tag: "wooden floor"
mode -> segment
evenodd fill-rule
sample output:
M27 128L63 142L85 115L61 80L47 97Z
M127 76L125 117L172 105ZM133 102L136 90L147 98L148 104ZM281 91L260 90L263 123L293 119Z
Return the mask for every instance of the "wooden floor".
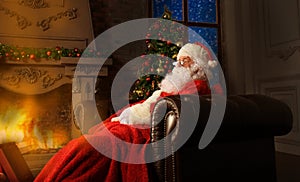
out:
M284 153L278 152L276 152L276 159L277 177L277 182L300 182L300 156L292 155Z

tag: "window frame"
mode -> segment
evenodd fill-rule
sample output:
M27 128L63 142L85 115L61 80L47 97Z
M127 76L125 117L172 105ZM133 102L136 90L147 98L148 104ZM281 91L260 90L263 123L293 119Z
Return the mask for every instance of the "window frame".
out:
M180 20L173 20L175 21L189 27L194 26L194 27L213 28L217 28L217 35L218 53L218 59L220 63L221 63L223 51L221 42L222 44L221 23L221 16L220 1L222 0L216 0L216 21L215 23L201 22L196 22L188 21L188 0L182 0L183 19L182 21ZM149 17L153 17L153 0L148 0L148 15Z

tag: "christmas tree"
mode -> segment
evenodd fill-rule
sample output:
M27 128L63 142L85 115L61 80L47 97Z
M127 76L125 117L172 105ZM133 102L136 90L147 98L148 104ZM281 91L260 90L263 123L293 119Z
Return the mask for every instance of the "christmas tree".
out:
M182 45L181 41L182 39L181 30L178 30L178 26L174 26L166 25L160 21L156 21L150 28L149 32L162 38L156 39L148 39L149 35L150 34L146 35L146 43L147 49L144 55L155 54L159 57L154 62L147 58L143 60L144 62L141 67L138 71L137 75L139 79L132 86L129 94L129 98L131 102L136 102L147 98L152 95L155 90L159 89L159 85L162 80L167 73L172 71L173 64L176 60L178 51ZM165 7L164 13L161 18L167 20L171 20L171 12ZM176 44L173 43L169 40L179 40ZM143 75L143 73L150 73L152 74ZM166 57L171 58L166 60Z

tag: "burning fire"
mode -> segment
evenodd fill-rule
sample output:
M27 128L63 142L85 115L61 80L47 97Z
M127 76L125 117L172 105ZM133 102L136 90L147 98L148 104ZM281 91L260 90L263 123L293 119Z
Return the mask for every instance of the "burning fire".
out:
M22 125L29 119L26 115L26 114L21 111L17 111L13 109L9 109L5 114L1 115L0 116L0 143L15 142L20 142L23 140L24 136L23 128Z
M50 127L42 121L37 117L32 115L27 111L23 109L10 108L5 112L0 113L0 143L15 142L20 146L28 148L25 150L29 151L41 149L57 149L62 147L69 140L67 132L62 129L58 127Z

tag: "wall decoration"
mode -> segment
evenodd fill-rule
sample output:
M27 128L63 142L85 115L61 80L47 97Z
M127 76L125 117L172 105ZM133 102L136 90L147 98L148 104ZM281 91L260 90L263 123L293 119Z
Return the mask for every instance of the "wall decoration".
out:
M295 46L293 47L288 47L284 49L275 51L273 51L273 55L277 56L279 58L284 61L288 60L296 51L300 51L300 46Z
M300 13L299 15L300 9L299 0L291 0L287 2L279 0L265 0L263 5L264 7L264 27L266 38L265 47L266 45L267 55L270 57L276 57L284 61L288 60L293 54L300 50Z
M57 21L59 19L64 18L68 18L69 20L76 19L77 17L77 8L73 8L69 9L63 12L61 12L54 16L51 16L43 20L37 22L37 26L41 27L43 31L45 31L49 29L50 27L50 23L53 21Z
M17 24L19 28L23 30L24 29L28 27L29 26L31 26L31 22L27 20L24 16L19 15L18 13L7 8L0 5L0 12L4 12L3 13L11 18L15 18L17 20Z
M49 75L45 75L47 76L43 77L43 85L42 83L43 88L46 88L53 85L55 82L63 78L63 75L61 74L57 74L56 77L53 78Z
M44 2L44 0L19 0L18 4L19 3L21 5L22 5L33 8L34 9L45 8L49 7L48 3Z
M34 68L30 67L24 67L26 68L15 69L15 73L6 75L7 76L1 75L1 77L0 78L5 81L10 85L15 87L19 87L22 80L29 84L35 84L39 82L40 79L42 83L42 88L46 88L45 89L53 85L54 85L55 82L61 80L63 77L63 75L59 73L55 76L56 75L49 75L47 72L47 71Z
M40 78L45 76L46 72L44 71L39 70L29 67L25 67L27 68L17 69L15 70L15 74L9 76L3 77L1 78L4 80L10 85L18 87L20 82L21 82L22 78L27 82L27 83L32 84L36 83Z

